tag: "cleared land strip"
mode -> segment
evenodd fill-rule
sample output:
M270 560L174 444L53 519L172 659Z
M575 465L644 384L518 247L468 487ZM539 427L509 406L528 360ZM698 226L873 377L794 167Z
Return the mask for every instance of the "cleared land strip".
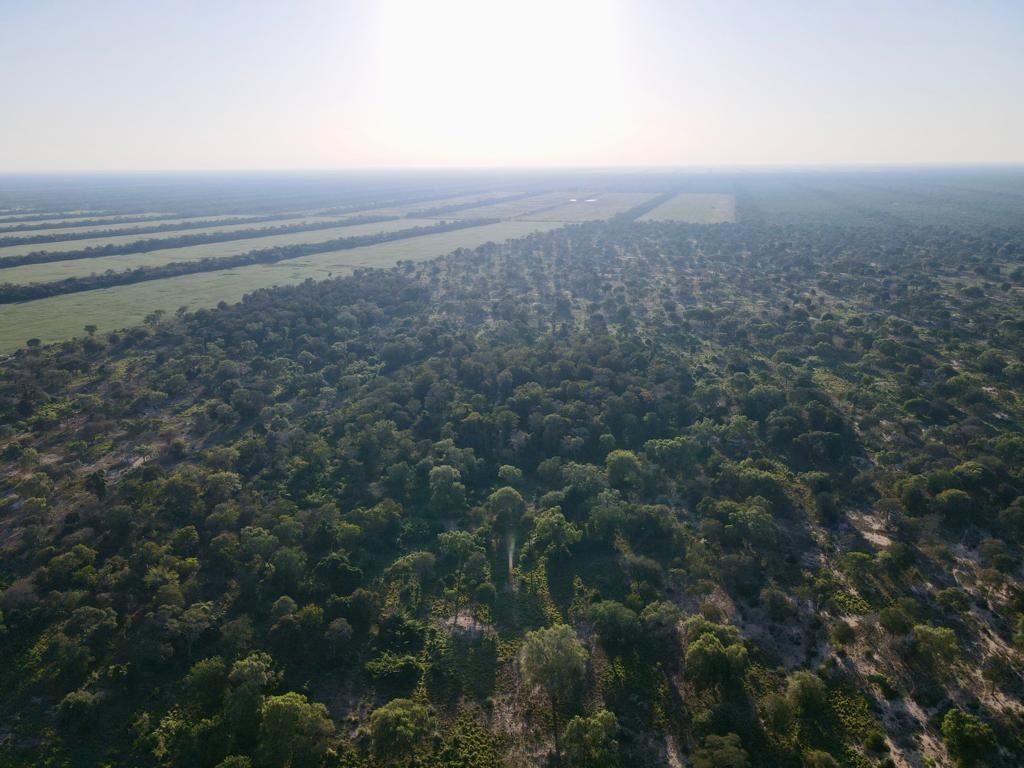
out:
M601 193L566 201L558 206L519 216L519 220L545 222L577 222L599 220L632 210L655 197L655 193Z
M529 213L547 209L553 206L563 204L572 196L562 192L553 192L491 204L483 204L458 211L458 216L468 218L490 217L507 218L516 218Z
M51 230L65 231L70 230L84 230L94 227L108 228L116 226L128 226L132 225L147 226L178 220L190 220L198 218L209 220L215 220L245 215L259 215L257 214L216 214L202 215L183 212L166 213L89 215L78 217L23 221L17 221L0 219L0 234L21 233L28 235Z
M344 215L340 212L327 216L324 211L314 214L291 213L293 220L279 222L277 226L259 227L223 224L201 229L182 232L170 230L160 232L158 237L140 239L138 235L108 236L62 242L49 242L45 244L15 244L0 248L0 269L31 263L44 263L80 258L92 258L152 251L164 248L190 248L205 242L237 240L242 237L213 237L218 233L252 231L245 237L260 237L283 233L291 230L274 231L285 226L294 227L294 232L341 226L404 216L411 218L439 218L432 216L418 216L417 212L423 209L424 201L405 204L348 211ZM497 199L492 193L448 198L433 198L429 202L434 209L458 209L458 216L443 217L464 219L503 218L502 212L488 205L481 205L484 201ZM170 240L184 237L186 242L161 244L159 240ZM9 259L24 259L11 263L3 263ZM207 239L191 237L209 234ZM101 249L97 252L87 252L88 249ZM36 257L42 253L46 253L46 257ZM228 255L223 252L212 255Z
M186 275L136 284L69 294L23 303L0 306L0 353L12 352L33 337L48 343L65 340L82 334L84 324L95 324L103 332L138 324L156 310L171 312L183 306L191 310L215 306L221 301L236 303L246 294L259 289L294 284L310 278L321 279L329 275L340 276L353 272L353 266L389 267L401 260L426 260L443 255L461 247L473 248L488 242L498 242L556 228L561 224L511 221L419 237L266 265L261 265Z
M53 222L57 223L70 220L93 219L105 219L125 217L130 215L134 217L158 217L163 214L154 212L118 213L107 211L82 211L45 212L11 211L0 217L0 225L21 222Z
M677 221L695 223L719 223L735 221L736 215L735 195L729 194L691 193L680 193L638 218L638 221Z
M446 203L436 204L430 207L411 211L405 215L411 217L430 217L447 216L454 213L461 213L469 209L484 206L491 206L519 200L535 196L535 191L508 195L494 196L482 199L475 198L467 202Z
M188 261L175 261L161 266L136 268L119 272L109 271L99 275L26 285L0 284L0 303L24 302L57 295L154 280L201 272L210 272L247 265L272 263L335 250L346 250L367 245L493 223L499 220L477 220L465 221L453 220L434 223L430 225L402 229L389 233L377 232L360 236L348 235L319 243L304 242L299 244L252 250L231 256Z
M426 207L430 208L456 206L463 208L469 205L481 205L496 196L494 191L448 196L425 195L411 200L383 202L373 205L362 205L354 207L338 207L318 209L315 215L320 216L338 216L356 213L403 216L407 215L415 217Z
M186 262L229 257L256 250L279 247L320 243L344 237L352 237L391 232L434 224L435 220L398 218L384 221L311 230L239 240L230 240L194 246L172 247L132 254L95 257L38 264L28 264L0 269L0 284L10 283L20 285L52 282L114 271L118 272L143 267L157 267L176 262Z
M535 222L503 221L465 229L428 235L415 239L381 244L345 250L333 251L290 260L267 266L267 270L287 270L297 279L313 278L320 279L339 274L341 270L364 267L390 266L401 260L412 261L428 260L448 253L458 248L473 248L488 242L499 242L528 235L535 232L543 232L563 226L560 222Z
M262 215L220 215L197 217L178 217L167 219L153 219L137 221L103 223L84 226L69 225L58 227L34 227L14 230L5 228L0 229L0 243L15 245L37 242L65 241L76 241L99 235L110 236L197 229L215 226L245 225L300 219L302 215L294 212Z
M262 238L272 236L330 229L387 220L396 217L361 215L343 219L327 220L301 220L293 224L286 223L275 226L262 226L242 225L241 230L230 227L213 227L208 230L163 233L164 236L141 239L136 235L106 238L107 242L101 245L86 245L89 241L75 241L70 245L78 245L72 250L52 250L50 246L13 246L9 248L0 248L0 269L27 264L38 264L79 259L92 259L105 256L132 255L167 248L180 248ZM28 253L10 252L14 249L23 251L27 248L36 248Z

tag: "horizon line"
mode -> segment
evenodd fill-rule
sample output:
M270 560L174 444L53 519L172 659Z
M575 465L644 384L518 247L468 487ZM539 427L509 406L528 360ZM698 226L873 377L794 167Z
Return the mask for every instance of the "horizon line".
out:
M1024 160L1004 161L910 162L903 163L870 161L842 163L770 163L663 165L556 165L398 166L277 167L259 168L215 168L77 169L0 170L0 177L100 175L111 176L233 174L326 174L353 173L461 173L484 172L658 172L663 173L768 172L777 171L934 170L999 169L1024 170Z

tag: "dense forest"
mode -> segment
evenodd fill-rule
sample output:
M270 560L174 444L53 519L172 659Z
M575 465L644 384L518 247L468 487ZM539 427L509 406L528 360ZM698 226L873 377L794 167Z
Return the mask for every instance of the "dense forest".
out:
M238 305L152 317L142 326L47 347L31 343L0 366L0 648L0 765L263 767L357 766L807 768L914 765L1015 766L1024 762L1024 583L1024 230L992 227L633 223L622 219L565 228L428 262L252 294Z

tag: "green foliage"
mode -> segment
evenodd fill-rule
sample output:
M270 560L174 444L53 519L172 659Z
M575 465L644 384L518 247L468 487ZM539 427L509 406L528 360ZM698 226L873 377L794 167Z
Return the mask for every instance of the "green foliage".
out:
M949 710L943 718L941 728L944 744L951 757L961 766L972 766L991 755L996 746L996 740L991 727L981 721L975 716L955 708Z
M641 479L642 467L636 455L630 451L624 450L614 450L608 454L605 460L605 466L609 483L613 488L626 489L636 487Z
M695 750L693 757L694 768L747 768L750 764L748 752L742 747L741 737L734 733L728 733L723 735L710 735L705 738L701 747Z
M738 634L733 627L713 623L701 617L693 617L686 622L685 628L687 641L684 657L684 668L686 676L700 686L721 685L728 685L737 681L745 669L748 661L747 650L737 638Z
M630 649L637 643L640 637L641 625L636 613L620 603L613 601L601 601L590 608L590 617L594 624L603 644L612 652L621 653Z
M314 768L320 764L335 729L324 704L311 704L302 694L290 692L279 696L268 697L261 706L261 719L255 764L269 768Z
M556 707L565 705L575 696L582 682L586 670L587 658L586 651L571 628L563 624L527 633L520 656L520 665L525 682L529 686L542 688Z
M1020 231L979 227L769 225L746 221L728 225L590 223L426 262L252 295L234 307L151 317L146 327L15 353L0 368L0 507L5 515L0 631L10 658L2 676L13 736L11 764L220 765L331 764L488 766L537 758L548 745L547 718L569 764L656 765L666 734L706 764L865 765L884 760L885 739L869 698L906 696L912 710L952 706L992 722L1012 763L1022 730L991 702L1018 695L1018 658L990 638L1024 643L1020 578L1024 509L1020 498L1021 374ZM985 728L959 720L960 743L985 742ZM1001 696L973 701L975 669ZM531 712L534 691L546 693L552 712ZM354 700L377 703L398 697L369 716ZM319 701L347 719L332 726Z
M788 677L786 692L786 699L795 714L809 720L821 719L827 714L828 701L824 682L815 674L804 669L793 673Z
M379 760L395 762L415 752L429 735L435 726L433 716L427 707L408 699L394 699L371 713L370 720L370 730L373 754Z
M577 716L570 719L566 726L563 740L565 764L571 768L616 768L621 765L617 737L619 727L615 714L603 709L587 717Z

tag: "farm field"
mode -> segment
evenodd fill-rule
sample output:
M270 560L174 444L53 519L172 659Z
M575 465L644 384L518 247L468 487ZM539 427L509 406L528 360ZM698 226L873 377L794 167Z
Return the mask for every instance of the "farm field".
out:
M19 223L19 220L29 217L43 216L38 219L33 218L30 223L52 223L57 224L78 219L85 219L117 218L128 215L140 217L157 217L162 214L154 212L149 212L129 214L119 214L106 211L77 211L47 212L44 216L43 212L27 209L20 210L8 209L0 216L0 225L9 225Z
M207 221L213 222L239 217L231 214L178 218L149 218L120 222L114 217L114 223L105 223L82 226L57 226L45 229L11 229L24 223L36 226L44 224L55 224L52 222L23 222L16 224L0 225L0 237L17 237L62 236L106 231L113 229L123 230L144 228L159 225L187 225L191 223ZM90 216L83 220L91 221L96 220ZM56 224L68 224L72 222L56 222ZM255 223L247 226L257 226Z
M195 235L219 232L230 232L318 222L327 220L300 216L293 219L268 221L255 223L213 226L194 229L170 230L145 234L131 234L40 243L18 244L0 247L0 258L18 256L40 251L55 252L80 250L86 248L97 248L110 245L121 245L133 243L142 240L156 240L171 239L184 235ZM223 241L220 245L235 241ZM338 217L339 222L344 219Z
M325 242L333 239L396 231L435 224L435 220L402 218L387 221L289 233L262 237L169 248L131 254L126 254L25 265L0 269L0 283L23 284L41 282L50 282L102 273L109 270L122 271L142 266L159 266L164 264L230 256L255 250L288 245Z
M512 220L465 229L426 235L415 238L320 254L280 262L265 266L267 270L280 271L287 270L299 280L309 278L322 279L345 268L392 266L400 260L417 261L434 258L460 248L473 248L488 242L498 242L526 236L534 232L544 232L561 226L562 222L531 222Z
M555 208L521 216L520 220L542 222L561 222L565 223L598 220L631 210L655 196L650 193L601 193L578 198L573 202L568 202Z
M183 306L193 309L215 306L220 301L237 302L247 293L263 288L296 284L308 278L321 279L349 274L357 266L388 267L403 259L419 261L443 255L460 247L473 248L490 241L498 242L556 228L561 224L511 221L324 254L267 265L259 265L187 275L0 306L0 353L11 352L30 338L38 338L47 343L81 335L84 324L93 324L106 331L141 323L146 316L159 309L169 313ZM406 227L416 220L404 219Z
M451 214L451 216L464 219L485 217L514 218L522 216L557 205L565 201L572 196L562 192L554 192L513 200L461 210Z
M483 205L487 200L513 194L513 192L485 192L472 194L425 199L410 203L386 206L354 212L354 215L406 215L416 217L438 208L476 203L481 203L479 210L493 210L494 206ZM466 215L477 209L466 208L446 215L447 218L462 217L472 218L481 216Z
M725 194L680 193L638 219L640 221L677 221L695 223L719 223L736 221L736 205L734 195Z

